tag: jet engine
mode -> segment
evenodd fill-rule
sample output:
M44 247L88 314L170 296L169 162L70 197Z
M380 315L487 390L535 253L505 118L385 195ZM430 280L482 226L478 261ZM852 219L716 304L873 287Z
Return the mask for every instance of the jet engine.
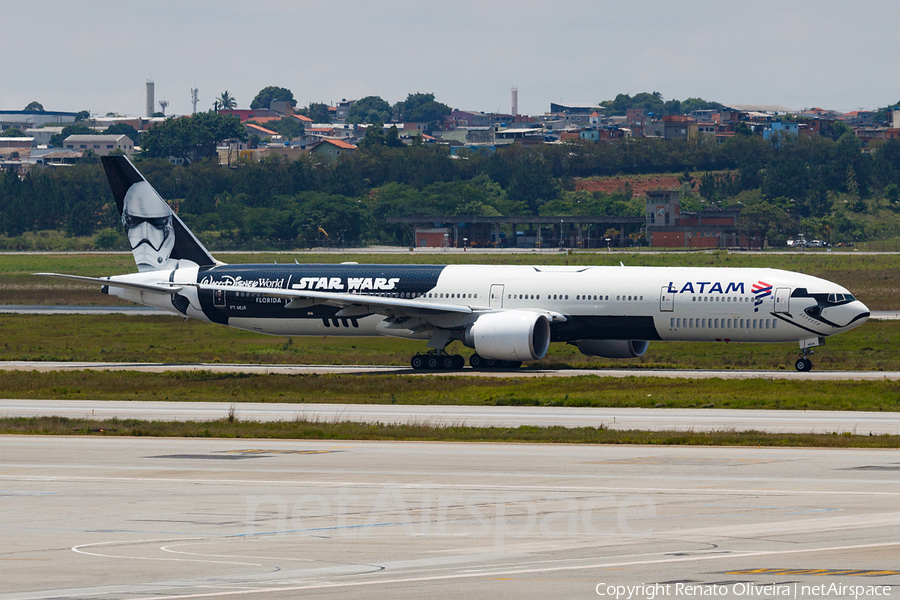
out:
M619 359L626 358L634 358L639 357L645 354L649 346L649 342L636 340L581 340L575 343L581 353L590 356L594 356Z
M528 311L518 310L484 313L473 324L466 328L463 340L466 346L474 348L481 357L498 360L519 361L539 360L544 357L548 350L551 336L549 320L543 315Z

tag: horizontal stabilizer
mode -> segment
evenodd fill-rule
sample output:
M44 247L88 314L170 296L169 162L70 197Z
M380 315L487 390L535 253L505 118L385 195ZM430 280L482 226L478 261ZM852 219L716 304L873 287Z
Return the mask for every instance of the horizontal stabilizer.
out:
M143 291L148 291L166 294L174 294L181 290L183 286L175 285L169 285L164 283L156 284L134 282L126 281L110 278L97 278L55 273L35 273L32 275L53 277L63 279L84 283L98 284L104 286L135 289Z

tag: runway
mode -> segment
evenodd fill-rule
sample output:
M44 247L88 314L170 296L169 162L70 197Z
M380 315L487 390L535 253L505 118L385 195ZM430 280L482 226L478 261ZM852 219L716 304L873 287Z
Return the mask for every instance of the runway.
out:
M489 377L499 378L546 377L568 377L589 376L623 378L630 377L655 377L679 379L755 379L811 381L900 381L900 371L812 371L803 373L792 370L775 371L747 370L625 369L561 369L545 370L525 368L507 371L477 371L467 367L461 371L416 371L409 367L374 365L320 365L264 364L183 363L75 362L29 361L0 361L0 371L71 371L75 370L160 372L179 371L206 371L220 373L279 374L287 375L370 374L424 376Z
M621 430L636 429L658 431L668 430L687 431L762 431L772 433L849 433L863 435L900 434L900 413L882 412L838 411L630 408L524 406L516 407L488 406L268 403L54 400L18 400L0 399L0 417L64 416L69 418L158 420L163 421L213 421L225 418L232 412L240 420L269 422L301 419L329 422L347 421L369 423L428 424L438 426L505 427L533 426L538 427L604 427Z
M873 586L900 586L900 454L896 451L804 449L597 446L31 437L0 436L0 600L80 599L295 598L570 598L615 597L617 586L644 586L632 598L666 597L826 597L817 586L863 586L859 598L874 597ZM854 597L846 592L828 597Z

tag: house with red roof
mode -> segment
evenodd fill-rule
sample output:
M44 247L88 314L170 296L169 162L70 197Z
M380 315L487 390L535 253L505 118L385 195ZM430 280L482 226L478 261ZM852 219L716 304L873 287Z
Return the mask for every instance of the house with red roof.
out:
M307 148L310 155L321 157L329 161L334 161L338 159L340 155L350 153L356 150L356 146L338 139L327 138L312 144Z

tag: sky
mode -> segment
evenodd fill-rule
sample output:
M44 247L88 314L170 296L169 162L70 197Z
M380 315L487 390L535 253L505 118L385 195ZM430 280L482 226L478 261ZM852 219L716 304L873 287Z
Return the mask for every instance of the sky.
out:
M168 100L167 114L191 114L191 88L199 88L199 110L208 110L225 90L245 109L262 88L272 85L291 89L299 107L378 95L392 104L415 92L434 93L437 100L459 110L510 112L512 87L518 88L519 114L547 113L551 102L596 105L621 93L658 92L666 99L700 98L735 105L778 105L797 110L814 107L846 111L880 108L900 101L898 25L900 4L897 0L816 1L652 0L514 0L344 0L340 2L273 0L199 2L96 0L28 2L2 1L5 55L0 73L0 110L20 110L35 100L47 110L144 116L146 80L154 80L156 100Z

